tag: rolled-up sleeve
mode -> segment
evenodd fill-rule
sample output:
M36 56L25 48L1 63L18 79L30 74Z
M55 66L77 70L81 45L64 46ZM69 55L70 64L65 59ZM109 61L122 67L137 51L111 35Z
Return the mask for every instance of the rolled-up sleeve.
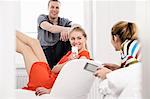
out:
M39 22L37 22L39 27L40 27L40 24L44 21L48 21L48 19L46 15L43 14L39 16L37 21Z
M65 19L66 25L65 23L65 27L71 27L73 24L73 22L68 19Z

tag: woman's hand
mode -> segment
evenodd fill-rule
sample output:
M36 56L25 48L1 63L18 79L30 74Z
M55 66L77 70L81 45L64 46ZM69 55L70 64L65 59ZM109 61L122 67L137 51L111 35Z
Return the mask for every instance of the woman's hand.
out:
M36 96L40 96L44 94L49 94L51 90L52 89L47 89L43 87L40 87L36 88L36 93L35 91Z
M72 53L71 53L68 58L68 60L78 59L79 57L80 56Z
M113 70L111 70L105 67L101 67L103 68L99 68L95 73L95 76L101 78L102 80L106 79L106 74L107 74Z
M102 64L102 65L107 68L112 70L112 71L117 69L121 67L120 66L115 64L107 63L106 63Z

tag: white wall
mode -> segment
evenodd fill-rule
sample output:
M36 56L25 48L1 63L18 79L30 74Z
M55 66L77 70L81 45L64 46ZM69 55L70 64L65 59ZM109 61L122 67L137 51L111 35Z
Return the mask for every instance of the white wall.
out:
M140 1L142 2L137 2L136 5L138 6L136 10L137 22L140 30L139 35L140 38L142 43L142 51L143 55L142 53L143 57L142 55L143 61L143 99L149 99L150 97L150 84L149 86L150 82L150 76L149 78L150 72L149 73L150 69L150 65L149 61L150 51L150 43L149 45L150 40L150 36L149 34L150 30L149 25L150 27L150 1L148 0L144 2Z
M21 20L21 26L20 30L24 32L31 33L37 33L37 19L40 14L48 14L48 1L50 0L20 0L21 9L20 14L21 18L20 22ZM73 21L74 23L78 23L82 25L82 26L84 25L83 22L83 10L85 10L81 7L83 7L83 0L79 1L80 0L71 0L73 1L67 0L60 0L61 4L60 2L60 11L59 16L61 17L68 18L68 19ZM78 17L75 16L78 15ZM79 13L74 13L77 12Z
M103 62L111 62L119 64L120 62L120 56L118 52L115 52L115 51L111 43L111 27L117 22L121 20L134 21L136 20L136 1L95 1L93 4L94 9L93 12L94 13L93 20L94 20L93 23L94 27L93 28L93 44L94 58Z
M83 13L84 19L83 17L83 22L84 26L83 24L86 34L87 32L87 40L88 50L90 51L92 58L93 56L93 51L92 44L93 46L92 41L92 33L93 29L92 31L93 27L93 21L92 16L93 18L92 7L93 7L92 4L93 2L90 0L84 0L84 5L83 6L84 8Z
M1 35L0 38L0 98L3 99L12 99L16 98L14 97L15 79L15 68L14 63L15 45L15 27L16 29L18 25L16 24L19 24L17 20L18 20L17 11L18 8L19 10L19 6L17 1L0 1L0 34Z
M38 16L42 13L43 14L47 14L48 10L47 4L49 0L20 0L20 7L21 9L19 13L20 15L20 19L21 17L20 22L21 22L20 29L22 32L29 33L37 33L37 20Z
M150 93L149 95L150 91L150 75L149 77L150 73L150 57L149 59L150 53L150 43L149 45L150 39L150 33L149 35L150 31L150 1L148 0L147 1L145 6L145 10L146 10L144 14L145 15L147 15L143 18L142 16L141 19L147 21L143 24L141 24L141 27L143 27L143 32L141 34L141 39L143 46L142 53L143 51L143 99L149 99L150 97Z
M94 24L93 33L94 34L93 39L94 57L98 60L104 61L107 62L113 62L113 63L118 61L119 63L119 56L116 52L115 54L112 46L110 42L110 34L112 25L118 21L123 20L132 21L136 23L139 29L139 37L142 43L143 64L143 99L149 99L150 97L150 76L149 78L150 72L150 65L149 61L150 51L150 43L149 45L150 39L150 34L149 36L150 27L149 29L150 23L150 1L148 0L137 0L132 1L95 1L97 2L93 4L93 8L95 9L93 12L94 17L93 26Z

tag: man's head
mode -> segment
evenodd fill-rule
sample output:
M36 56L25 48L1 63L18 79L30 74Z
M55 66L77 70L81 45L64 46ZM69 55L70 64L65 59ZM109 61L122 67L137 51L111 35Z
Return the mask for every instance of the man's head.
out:
M49 17L52 19L54 19L58 18L59 10L60 6L60 2L57 0L50 0L48 3Z

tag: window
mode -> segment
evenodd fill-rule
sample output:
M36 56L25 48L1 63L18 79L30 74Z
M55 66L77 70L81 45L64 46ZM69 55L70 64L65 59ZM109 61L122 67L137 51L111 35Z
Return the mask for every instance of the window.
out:
M21 0L20 5L20 10L21 8L20 12L21 18L20 25L21 31L25 32L26 33L37 33L37 19L40 14L48 14L48 4L47 4L49 0L32 0L28 1L24 0ZM83 16L84 18L83 13L84 15L83 10L84 12L83 5L83 1L77 0L60 0L61 4L59 16L61 17L68 18L68 19L74 21L72 22L77 23L83 25L84 25L83 22Z

